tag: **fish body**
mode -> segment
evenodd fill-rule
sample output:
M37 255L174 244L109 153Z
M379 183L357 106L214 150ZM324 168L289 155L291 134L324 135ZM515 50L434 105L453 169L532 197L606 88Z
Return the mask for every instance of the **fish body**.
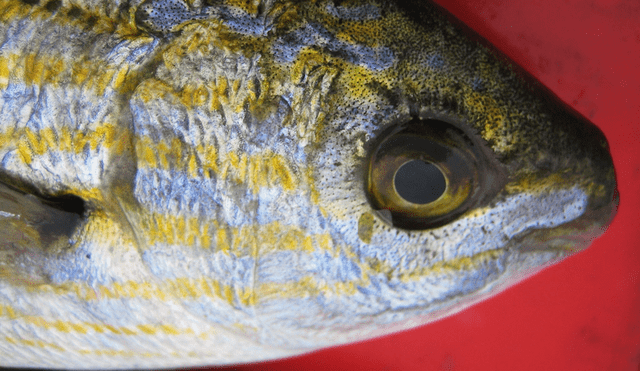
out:
M143 368L238 363L278 358L414 327L456 312L585 247L605 230L615 211L615 175L604 137L595 127L554 100L545 90L519 77L507 63L457 29L434 5L367 1L118 1L4 0L0 6L0 284L0 366L79 368ZM411 200L396 181L404 165L418 159L442 176L445 188L428 202Z

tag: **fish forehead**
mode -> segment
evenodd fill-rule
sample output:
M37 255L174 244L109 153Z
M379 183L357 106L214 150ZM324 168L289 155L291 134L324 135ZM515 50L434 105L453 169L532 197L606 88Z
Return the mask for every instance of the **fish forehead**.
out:
M276 357L364 338L433 320L514 281L524 273L571 253L566 247L535 250L539 243L551 241L545 233L524 238L525 232L555 227L589 212L591 203L607 197L613 171L593 139L581 138L565 112L537 97L490 52L471 41L427 7L419 23L393 4L369 2L236 3L231 0L210 5L149 1L125 7L115 3L73 5L55 2L29 7L9 1L3 19L6 42L2 47L3 129L3 171L49 194L72 193L88 201L91 210L69 239L47 247L44 253L23 254L15 261L39 266L33 274L44 281L26 286L0 281L0 319L8 353L2 356L17 365L141 367L241 362ZM401 231L376 218L364 191L364 169L373 142L386 129L415 117L443 117L464 124L465 132L481 140L507 177L503 191L494 199L444 227L426 231ZM560 236L606 223L596 217L553 231ZM521 244L534 247L526 255L515 248ZM359 231L364 222L369 232L365 239Z

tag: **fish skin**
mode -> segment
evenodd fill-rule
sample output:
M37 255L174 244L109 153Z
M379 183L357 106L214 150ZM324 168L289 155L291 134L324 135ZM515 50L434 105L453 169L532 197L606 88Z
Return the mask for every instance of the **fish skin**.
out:
M256 6L228 1L207 5L157 2L75 6L53 2L36 5L6 1L1 16L0 76L3 121L0 125L3 179L0 230L6 238L0 254L0 364L4 366L103 368L178 366L233 363L275 358L413 327L455 312L584 247L605 229L615 210L615 178L605 139L596 128L521 79L500 60L452 26L429 5L410 4L408 11L391 4L266 3ZM452 120L479 142L496 170L497 193L447 225L427 231L400 231L379 220L366 196L364 170L379 134L416 116ZM36 196L73 194L87 201L87 209L73 231L44 228L61 217L73 218ZM360 219L368 221L364 239ZM171 14L153 10L172 8Z

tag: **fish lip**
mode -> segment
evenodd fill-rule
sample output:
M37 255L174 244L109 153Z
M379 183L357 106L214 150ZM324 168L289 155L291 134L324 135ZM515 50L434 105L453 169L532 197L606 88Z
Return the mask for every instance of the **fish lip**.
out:
M619 194L617 188L614 183L613 190L610 201L603 205L593 206L593 202L591 199L586 211L579 217L571 221L557 226L553 228L529 230L522 235L515 238L512 245L519 251L523 253L531 253L543 251L560 251L566 256L582 251L589 247L594 240L602 236L607 230L615 218L619 205ZM601 199L596 203L602 203Z

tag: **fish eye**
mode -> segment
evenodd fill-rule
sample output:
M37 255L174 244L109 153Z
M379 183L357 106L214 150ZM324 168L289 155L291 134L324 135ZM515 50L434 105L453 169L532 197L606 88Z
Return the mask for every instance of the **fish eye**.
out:
M368 199L380 218L394 227L410 230L423 230L438 227L450 222L497 192L496 184L491 184L497 177L490 176L493 166L482 149L482 144L454 124L438 119L423 119L415 118L403 124L391 127L382 132L370 153L366 177L366 188Z

